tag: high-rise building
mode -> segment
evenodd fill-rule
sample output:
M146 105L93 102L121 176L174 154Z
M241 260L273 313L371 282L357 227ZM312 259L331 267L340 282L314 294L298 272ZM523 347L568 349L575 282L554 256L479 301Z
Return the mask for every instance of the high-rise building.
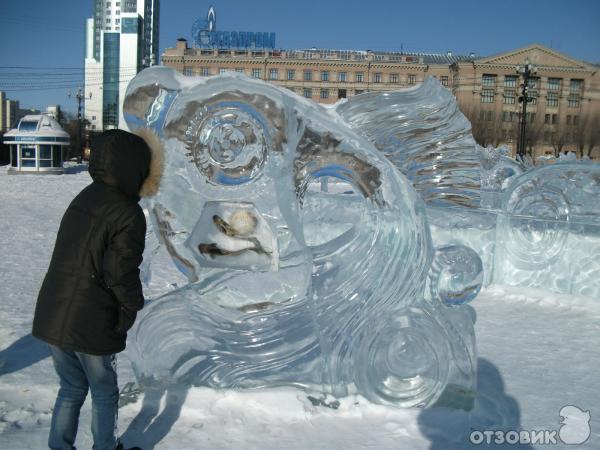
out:
M16 126L18 120L19 102L18 100L11 100L7 98L4 92L0 91L0 132L5 132Z
M94 0L94 17L86 19L85 71L85 116L93 130L101 130L113 128L126 128L122 113L122 104L128 82L142 69L158 63L158 35L160 0Z

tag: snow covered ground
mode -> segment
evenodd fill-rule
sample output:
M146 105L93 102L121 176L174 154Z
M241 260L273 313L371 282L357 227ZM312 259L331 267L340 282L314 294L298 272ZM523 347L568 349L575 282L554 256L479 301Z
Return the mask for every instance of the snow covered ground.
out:
M478 315L476 328L479 354L478 395L475 409L470 413L439 408L424 410L400 410L373 404L360 397L343 398L338 409L314 406L302 390L283 388L258 391L218 391L205 388L178 389L146 392L120 409L119 428L126 445L140 445L145 449L415 449L449 450L467 448L496 448L497 444L469 445L469 436L473 430L560 430L559 411L568 404L590 412L591 437L582 445L551 444L547 445L505 444L501 448L559 448L600 449L600 299L559 295L538 290L495 286L483 291L473 303ZM37 292L48 264L60 218L72 197L90 181L84 166L71 166L68 174L59 176L7 175L5 167L0 167L0 424L0 449L45 449L57 381L45 345L31 337L30 330ZM155 266L153 283L147 293L150 297L183 281L166 255L158 254L165 262ZM77 444L79 449L91 448L89 401L83 408ZM126 350L119 357L119 374L121 387L134 380Z

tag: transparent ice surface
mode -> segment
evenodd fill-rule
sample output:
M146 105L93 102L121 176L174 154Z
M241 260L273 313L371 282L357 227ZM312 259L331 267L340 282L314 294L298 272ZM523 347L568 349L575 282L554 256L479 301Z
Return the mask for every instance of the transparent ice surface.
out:
M354 131L335 111L329 111L284 89L234 73L208 78L185 77L168 68L158 67L143 70L128 85L123 111L130 129L145 127L155 130L167 147L166 168L158 195L146 204L153 228L180 271L188 277L190 284L149 302L141 312L133 330L131 350L135 369L141 383L183 382L219 387L253 387L292 385L340 396L356 391L377 402L403 407L432 405L437 402L456 407L471 408L474 392L475 343L473 310L466 304L477 282L470 264L462 266L468 271L461 279L460 268L447 277L447 264L456 260L450 252L438 251L437 266L432 269L435 254L424 205L408 179L377 150L369 140Z
M428 206L459 206L475 208L480 207L482 195L502 189L506 179L522 171L518 164L506 156L506 152L501 149L484 149L476 144L471 132L471 124L459 109L455 98L450 90L442 85L433 77L427 77L423 83L411 88L394 91L365 93L351 98L337 107L337 111L352 128L368 139L403 173L407 176Z
M532 170L518 177L503 197L502 210L498 218L497 237L493 275L493 282L542 288L564 293L577 294L600 298L600 165L583 162L574 162L569 158Z
M597 262L600 258L598 235L598 166L585 157L578 162L574 153L561 154L559 158L537 158L535 164L529 157L519 162L508 157L508 148L479 147L472 137L470 124L459 110L456 100L449 89L430 77L420 86L392 92L373 92L354 97L337 106L337 110L353 129L368 139L401 171L407 176L426 203L429 222L432 226L435 246L442 247L457 240L475 250L483 263L485 282L544 288L561 293L575 293L600 297Z

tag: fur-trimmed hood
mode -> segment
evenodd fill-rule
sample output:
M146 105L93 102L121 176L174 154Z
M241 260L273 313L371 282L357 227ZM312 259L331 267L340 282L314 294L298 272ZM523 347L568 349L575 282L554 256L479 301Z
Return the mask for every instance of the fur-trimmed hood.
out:
M89 172L95 182L101 182L116 188L129 197L138 201L140 197L150 197L157 193L164 164L164 152L161 140L149 129L141 129L132 134L123 130L113 129L102 133L93 139L89 167Z
M141 128L134 133L144 140L150 150L150 158L149 173L142 185L139 191L139 196L145 198L154 196L158 191L164 168L164 147L161 140L151 129Z

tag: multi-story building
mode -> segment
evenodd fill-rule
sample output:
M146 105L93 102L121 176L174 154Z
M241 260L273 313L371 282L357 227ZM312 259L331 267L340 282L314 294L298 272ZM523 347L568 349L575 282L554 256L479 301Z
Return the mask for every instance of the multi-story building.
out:
M139 71L158 62L158 46L159 0L94 0L94 17L86 20L85 73L85 117L89 122L92 129L99 130L114 128L126 128L122 113L122 104L127 84Z
M19 109L19 100L12 100L8 99L3 91L0 91L0 132L5 132L15 127L19 119L18 115Z
M472 120L475 138L483 145L507 145L515 151L519 116L521 109L519 101L521 79L515 68L527 59L537 67L537 73L529 81L528 94L532 99L528 105L528 134L529 149L535 155L580 149L588 147L594 143L594 129L600 129L600 80L599 67L577 60L540 45L533 45L491 57L457 56L450 54L425 54L366 51L338 51L314 49L299 51L222 48L189 48L186 40L180 38L175 47L166 49L162 55L162 63L188 75L211 76L227 71L235 71L285 87L300 95L322 103L330 103L368 91L384 91L410 87L419 84L428 76L433 76L454 93L461 109Z

